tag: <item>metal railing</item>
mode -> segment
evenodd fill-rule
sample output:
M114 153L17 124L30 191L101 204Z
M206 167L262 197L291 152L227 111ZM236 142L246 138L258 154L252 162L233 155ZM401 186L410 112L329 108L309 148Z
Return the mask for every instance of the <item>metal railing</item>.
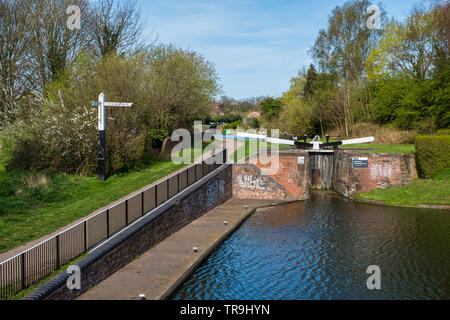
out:
M0 300L11 298L19 292L44 278L89 250L101 242L109 238L139 218L144 216L154 209L221 166L226 162L226 149L223 150L202 161L192 165L177 173L169 176L164 180L92 216L23 252L0 263Z

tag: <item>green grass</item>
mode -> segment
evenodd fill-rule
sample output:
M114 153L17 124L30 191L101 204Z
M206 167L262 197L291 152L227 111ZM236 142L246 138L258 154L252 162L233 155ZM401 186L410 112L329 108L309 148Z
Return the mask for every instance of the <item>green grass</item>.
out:
M370 148L375 150L362 150L358 152L387 153L391 154L396 153L411 154L415 153L415 144L366 144L358 144L344 145L339 147L342 149L357 149L359 148L366 149Z
M51 233L64 226L91 213L96 210L109 204L187 165L185 164L177 164L154 157L148 157L143 160L130 171L110 176L105 182L99 182L96 176L85 177L61 173L46 177L46 184L34 184L29 182L38 179L32 177L40 176L28 171L6 171L4 164L0 162L0 253L4 252ZM208 143L204 143L204 149ZM195 151L191 149L191 155Z
M358 194L358 198L360 199L381 201L389 205L400 206L410 206L415 207L420 204L443 205L450 205L450 168L440 173L435 179L416 179L411 186L399 186L386 189L376 189L370 192Z
M371 150L358 150L358 152L389 153L396 153L411 154L415 153L415 144L353 144L351 145L346 145L339 147L342 149L373 149ZM257 141L255 140L245 140L245 146L241 147L231 156L234 161L237 161L249 156L249 141ZM241 156L240 159L237 158L237 151L242 152L243 147L245 147L245 156ZM291 146L285 145L277 145L281 149L286 149L291 148ZM271 144L269 142L266 148L270 148ZM259 149L259 140L257 145Z
M258 151L260 147L260 143L262 148L266 148L268 149L272 147L274 148L278 147L280 149L288 149L292 147L293 146L285 145L274 144L263 142L259 140L250 140L246 139L244 145L237 149L230 157L230 159L233 159L235 163L236 162L245 158L257 152L259 152ZM253 152L255 149L254 145L256 145L256 152L254 152L250 153L250 141L255 144L253 144L252 147ZM238 152L242 152L243 149L245 149L244 155L240 155L238 159Z

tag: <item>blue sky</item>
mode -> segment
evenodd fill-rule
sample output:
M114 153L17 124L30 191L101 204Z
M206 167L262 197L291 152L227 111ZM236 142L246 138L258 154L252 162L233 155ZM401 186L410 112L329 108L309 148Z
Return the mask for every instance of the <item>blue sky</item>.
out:
M215 1L193 0L138 0L138 4L146 21L145 35L166 44L171 43L179 47L191 49L201 54L215 65L222 86L223 94L237 99L262 95L278 96L289 88L289 81L302 66L308 66L312 61L308 53L320 29L326 27L329 15L334 7L343 4L346 0L285 0L229 0ZM389 16L394 16L400 19L406 17L413 6L419 2L415 0L386 0L381 1Z

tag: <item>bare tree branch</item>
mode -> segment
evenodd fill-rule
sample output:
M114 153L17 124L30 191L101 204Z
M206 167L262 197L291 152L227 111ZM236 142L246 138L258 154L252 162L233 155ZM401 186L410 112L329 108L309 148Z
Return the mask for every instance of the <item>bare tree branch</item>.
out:
M136 0L100 0L94 4L91 12L92 26L90 32L91 39L94 44L95 50L99 56L104 56L110 54L118 54L127 53L140 48L144 43L141 38L143 29L143 21L139 10L136 5Z

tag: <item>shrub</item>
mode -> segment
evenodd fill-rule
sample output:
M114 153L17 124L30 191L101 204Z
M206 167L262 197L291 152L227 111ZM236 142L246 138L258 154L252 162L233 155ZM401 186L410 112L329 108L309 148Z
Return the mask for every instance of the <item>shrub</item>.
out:
M450 135L442 135L440 136L416 136L416 145L417 165L420 176L424 178L431 178L436 177L438 173L450 167Z
M450 129L441 129L443 130L438 130L437 133L437 135L450 135Z
M375 140L375 143L388 144L399 144L414 143L414 139L417 134L417 132L410 130L403 130L390 126L385 126L381 127L375 124L367 123L359 123L351 126L351 137L354 138L370 136L374 136Z
M0 137L4 146L8 169L32 169L81 174L85 175L95 173L97 166L98 135L97 130L97 110L91 106L91 101L97 97L98 93L103 91L110 101L129 101L136 102L132 109L120 108L107 108L106 120L107 168L108 174L118 172L141 157L143 153L145 135L139 118L142 113L142 102L145 98L140 86L142 75L142 65L138 59L111 58L98 61L90 57L81 56L71 68L57 80L47 85L47 96L36 103L27 116L19 118L2 130ZM91 79L92 73L109 75L109 77Z
M223 130L231 129L235 129L239 126L242 125L242 119L237 121L224 125Z

